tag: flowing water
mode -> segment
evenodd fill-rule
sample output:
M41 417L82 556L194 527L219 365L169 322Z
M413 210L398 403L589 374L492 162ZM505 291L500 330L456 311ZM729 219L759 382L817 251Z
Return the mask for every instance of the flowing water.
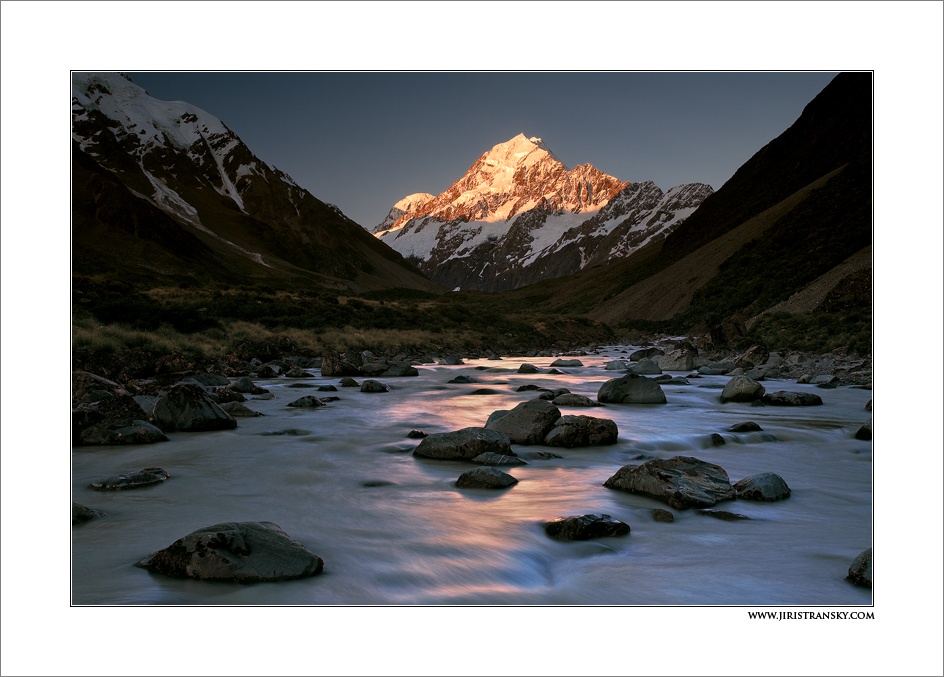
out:
M872 544L872 443L854 439L855 431L872 416L865 408L872 391L845 386L828 390L789 381L766 380L766 389L816 392L825 404L812 407L765 407L719 402L726 376L692 378L689 385L663 385L668 404L561 408L562 413L612 418L620 428L617 445L571 449L512 445L529 464L502 469L520 482L504 490L456 489L455 479L474 464L412 457L417 441L406 436L413 429L436 433L483 425L492 411L510 408L540 393L515 391L520 384L567 389L595 400L601 384L623 374L604 370L603 364L627 354L612 346L579 358L584 365L546 374L553 357L468 360L463 366L417 365L420 376L384 379L388 393L362 393L355 387L324 394L292 384L337 384L338 378L280 379L254 380L276 396L270 401L250 399L244 404L265 415L240 419L231 431L169 434L170 442L126 447L75 447L72 454L72 500L108 514L72 528L72 604L81 605L551 605L699 606L704 605L871 605L871 591L843 580L854 557ZM138 560L198 528L229 521L272 521L326 562L323 574L300 580L245 585L171 578L134 566ZM750 520L722 521L687 510L674 510L674 523L655 522L650 512L664 503L601 486L623 465L679 455L693 456L724 467L732 482L760 472L775 472L788 483L793 496L778 502L729 501L715 507L749 516ZM557 542L544 535L543 523L560 516L602 512L630 524L630 535L582 542ZM159 485L116 493L89 490L89 482L151 466L162 466L172 477ZM286 404L307 394L339 396L339 400L317 409L290 408ZM756 421L764 431L733 435L727 428L743 421ZM541 367L541 374L517 374L523 361ZM475 384L447 384L460 373L475 378ZM715 447L709 437L718 431L728 443ZM563 457L539 459L541 450Z

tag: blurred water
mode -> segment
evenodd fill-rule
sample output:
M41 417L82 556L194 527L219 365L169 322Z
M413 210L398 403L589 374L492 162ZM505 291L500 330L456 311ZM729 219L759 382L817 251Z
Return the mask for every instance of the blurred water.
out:
M520 481L506 491L457 489L453 482L474 464L413 458L412 428L431 433L483 425L490 413L538 396L535 392L515 392L519 385L531 383L550 388L564 387L594 399L601 384L622 374L602 369L606 361L627 356L614 347L580 358L585 367L563 368L564 375L515 373L523 361L547 369L553 358L482 360L455 366L418 365L419 377L383 379L391 392L370 394L339 386L338 400L318 409L289 408L286 404L316 390L290 387L291 383L337 384L336 378L258 380L276 399L245 402L265 416L238 419L238 428L226 432L172 433L167 443L129 447L76 447L72 453L73 500L109 514L72 529L72 603L84 605L869 605L872 592L843 580L854 557L872 543L872 443L854 440L854 433L871 415L864 409L872 391L853 388L821 389L788 381L765 381L766 390L810 391L821 395L824 406L788 408L719 402L726 376L702 377L685 386L665 386L667 405L611 405L591 408L561 407L562 412L614 419L621 431L617 445L567 450L513 445L529 465L503 469ZM323 575L296 581L245 585L173 579L133 566L136 561L196 529L224 521L272 521L326 561ZM716 506L750 516L748 521L727 522L676 509L674 523L654 522L650 509L667 506L655 500L604 488L601 484L624 464L685 454L723 466L733 481L768 470L783 477L793 492L788 500L772 503L736 501ZM542 523L563 515L606 513L631 525L629 536L586 542L556 542L545 536ZM86 487L91 481L149 466L162 466L172 477L158 486L119 492L96 492ZM760 424L764 432L728 434L729 425L750 420ZM476 384L447 384L459 373L474 377ZM561 454L559 460L533 458L541 450ZM720 432L728 444L715 448L709 436ZM498 394L471 394L480 387Z

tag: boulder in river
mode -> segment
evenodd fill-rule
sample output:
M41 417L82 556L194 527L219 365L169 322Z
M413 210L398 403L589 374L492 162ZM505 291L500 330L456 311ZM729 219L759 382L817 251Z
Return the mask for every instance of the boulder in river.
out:
M606 514L584 514L586 515L560 517L544 524L546 535L557 540L586 540L604 537L625 535L630 533L629 525Z
M232 429L238 426L236 420L219 407L201 387L190 384L174 385L170 391L158 399L154 406L154 415L157 425L164 431L184 431L191 432Z
M288 580L312 576L323 572L324 561L291 537L276 524L269 522L228 522L212 525L195 531L137 562L136 566L173 577L245 583Z
M626 376L606 381L599 389L597 398L600 403L648 404L666 404L666 398L661 386L653 380L639 374L627 374Z
M512 465L527 465L526 461L516 455L512 456L490 452L485 452L471 459L473 463L491 466Z
M89 521L97 517L107 516L105 512L100 510L88 507L75 502L72 502L72 525L74 525L88 521Z
M545 437L544 442L548 446L572 448L577 447L607 445L616 444L618 436L618 429L616 424L613 420L581 415L566 415L560 417Z
M849 567L846 579L857 585L870 588L872 587L872 549L871 547L857 555Z
M763 397L765 393L764 386L752 379L746 376L741 375L732 377L724 387L721 396L721 402L752 402Z
M286 406L302 408L314 408L326 406L324 400L311 395L307 395L297 399L287 404Z
M556 421L561 417L561 411L552 403L546 400L536 399L523 402L499 417L495 417L495 411L489 418L486 424L486 429L498 431L507 435L512 444L541 444L546 436L554 426Z
M639 465L625 465L604 483L605 487L649 496L662 501L677 509L685 509L691 507L713 507L717 502L736 498L736 493L725 470L717 465L705 462L693 457L677 456L667 459L654 459Z
M360 390L366 393L375 393L388 392L389 390L387 386L381 382L373 379L367 379L362 382Z
M509 437L505 434L492 429L469 427L457 431L442 433L432 433L423 438L414 451L413 456L437 459L471 460L482 454L491 452L499 455L516 456L511 449Z
M855 434L855 439L862 440L872 440L872 421L868 421L859 428Z
M766 394L761 398L764 405L779 406L813 406L822 405L823 402L820 396L812 393L785 391L778 391Z
M87 487L99 491L106 491L132 489L161 483L169 478L169 474L161 468L157 467L150 467L134 473L124 474L109 477L105 479L90 483Z
M517 483L517 479L493 467L484 466L462 473L456 481L455 486L461 488L483 488L496 489L505 488L513 485Z
M733 485L739 499L758 501L776 501L788 498L791 494L791 490L783 479L774 472L765 472L741 479Z
M259 412L252 410L240 402L234 402L221 403L219 406L231 416L236 417L255 417L263 415Z

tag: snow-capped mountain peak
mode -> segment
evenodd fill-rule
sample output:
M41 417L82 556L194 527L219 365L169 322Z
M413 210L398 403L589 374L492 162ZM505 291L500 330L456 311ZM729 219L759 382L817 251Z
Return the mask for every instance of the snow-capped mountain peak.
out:
M603 173L588 163L568 169L540 138L521 134L492 147L475 161L464 176L439 195L411 201L411 195L397 203L382 223L373 229L375 235L415 263L433 279L447 288L502 290L573 272L594 262L625 255L666 234L692 212L711 190L707 185L695 190L674 189L666 196L653 183L631 184Z

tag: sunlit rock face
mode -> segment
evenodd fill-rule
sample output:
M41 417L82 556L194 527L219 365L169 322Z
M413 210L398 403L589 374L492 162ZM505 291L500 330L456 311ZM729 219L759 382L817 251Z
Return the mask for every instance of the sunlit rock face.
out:
M520 134L482 154L463 176L437 197L424 192L404 197L373 231L376 236L404 255L435 281L448 288L496 291L517 288L542 279L570 274L585 267L625 256L650 243L663 238L696 209L713 190L705 184L685 184L664 192L651 181L637 183L623 182L586 163L569 170L540 139Z

